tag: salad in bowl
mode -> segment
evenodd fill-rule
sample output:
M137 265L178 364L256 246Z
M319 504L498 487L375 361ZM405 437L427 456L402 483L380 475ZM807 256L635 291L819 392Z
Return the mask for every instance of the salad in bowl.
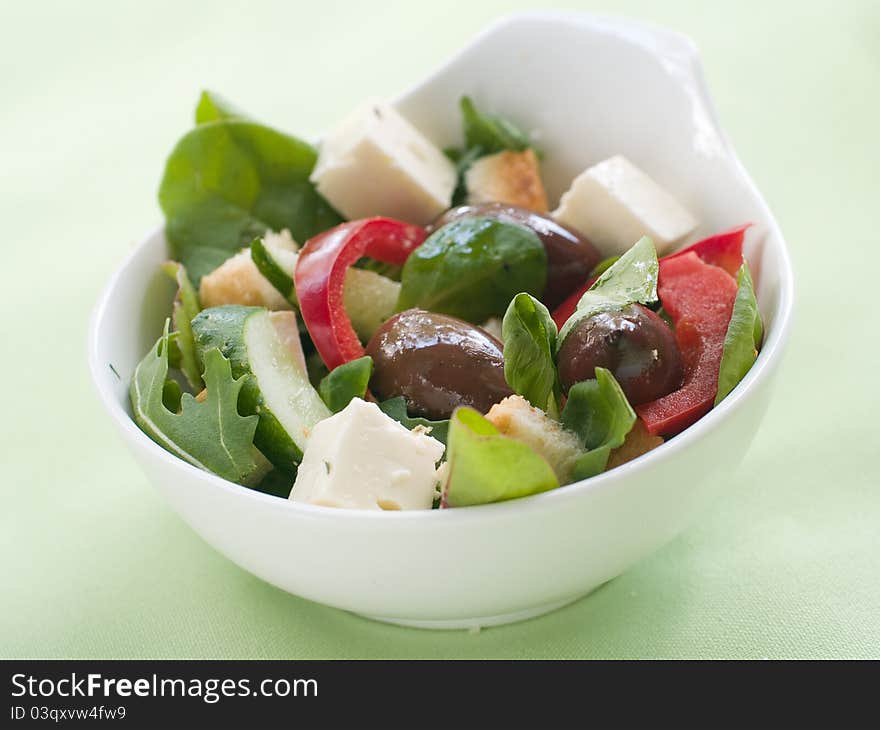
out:
M134 370L129 389L133 418L146 435L176 457L231 482L294 502L333 508L382 511L450 509L500 502L563 488L637 459L693 425L732 391L757 359L763 334L751 273L742 252L749 222L694 242L697 218L634 161L620 154L591 162L552 206L542 180L541 130L523 130L503 112L461 96L462 146L442 149L391 104L369 100L325 136L318 148L251 119L207 91L198 102L195 125L170 153L159 191L170 258L161 268L178 290L161 335Z

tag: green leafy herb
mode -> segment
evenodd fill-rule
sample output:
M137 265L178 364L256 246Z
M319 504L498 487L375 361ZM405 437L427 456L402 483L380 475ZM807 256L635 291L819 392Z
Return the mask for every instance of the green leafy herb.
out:
M191 322L201 310L198 295L187 274L185 267L178 262L168 261L161 266L162 270L176 282L178 288L172 307L172 322L176 333L175 348L179 354L179 367L192 389L197 392L201 390L203 386L201 371L195 350L194 338Z
M418 417L409 417L404 397L399 396L377 404L379 408L387 415L400 423L410 430L416 426L420 426L430 429L430 436L445 444L447 443L449 420L434 421Z
M657 282L659 267L655 248L651 238L643 237L626 252L602 274L580 300L574 313L564 324L557 339L557 352L568 335L580 322L601 312L616 311L634 303L648 304L657 300Z
M502 322L502 337L504 344L504 371L507 382L514 391L527 399L536 407L549 412L555 412L559 394L559 386L554 357L557 328L547 308L539 301L527 293L521 293L516 295L509 305Z
M318 387L318 392L321 398L330 410L336 413L344 409L354 397L364 399L373 368L373 361L371 357L365 356L337 366L321 380Z
M246 119L246 115L241 112L233 105L228 102L221 96L215 92L203 90L200 96L195 112L195 123L199 125L215 121L229 119Z
M472 408L460 407L452 415L448 437L448 453L449 475L443 490L443 502L448 508L497 502L523 497L557 488L559 483L549 463L526 444L500 434L493 424Z
M169 156L159 191L159 200L166 217L166 234L173 257L183 263L195 283L237 251L268 230L289 229L296 240L305 240L341 221L340 217L317 192L308 178L317 159L316 150L306 143L256 123L234 119L225 119L196 127L183 137Z
M397 307L399 311L415 307L448 314L477 323L503 314L513 296L523 291L539 297L543 292L547 274L547 254L537 235L524 227L487 218L475 217L457 220L437 230L408 257L403 269L401 290Z
M636 420L636 415L615 378L607 369L596 367L596 379L577 383L569 390L568 397L561 419L564 427L578 436L586 452L574 465L572 476L574 480L586 479L604 471L612 449L621 446Z
M294 467L293 474L276 469L269 470L267 474L251 488L261 492L284 499L289 497L296 475L296 471Z
M135 369L130 390L134 419L149 437L168 451L198 467L235 482L245 482L259 467L255 458L253 439L258 420L257 416L242 417L237 411L237 401L245 378L232 379L230 364L217 349L209 350L204 356L207 398L199 403L191 394L185 393L180 397L179 412L170 412L163 400L167 381L169 324L166 320L164 334Z
M529 136L513 124L504 118L479 112L469 97L465 96L460 101L460 107L463 119L463 126L466 148L480 147L485 155L491 154L505 150L523 151L531 145Z
M588 278L598 277L606 271L621 258L619 255L612 255L600 261L591 271Z
M458 183L453 194L452 205L460 205L466 201L467 192L464 180L467 171L475 161L481 157L506 150L522 151L532 146L528 135L510 122L501 117L485 114L478 111L469 97L461 97L460 105L463 121L463 130L465 141L465 149L450 148L443 150L447 157L455 163L458 179Z
M723 346L715 405L721 402L743 378L755 362L763 336L763 324L756 300L753 283L747 263L743 262L737 276L738 288L730 321Z

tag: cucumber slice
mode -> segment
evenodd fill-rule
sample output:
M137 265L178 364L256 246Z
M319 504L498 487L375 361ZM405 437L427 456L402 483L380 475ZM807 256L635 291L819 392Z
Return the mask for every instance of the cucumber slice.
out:
M291 312L270 313L265 308L228 305L204 310L192 322L199 354L217 346L230 361L235 378L244 373L251 375L242 388L238 403L239 411L244 415L256 414L260 417L253 443L277 469L292 474L301 460L311 430L318 421L330 416L330 412L308 380L299 339L297 335L295 314Z
M268 234L263 238L254 240L251 244L251 257L259 272L293 305L297 305L293 276L298 256L296 245L291 238L282 235Z
M400 283L372 271L358 268L350 268L346 274L344 293L344 305L355 331L363 342L367 342L387 318L394 314L401 287Z
M399 282L368 269L350 268L346 273L344 293L344 304L355 331L363 342L368 341L385 320L394 314L401 286ZM268 234L262 239L255 239L250 246L252 260L261 274L292 304L297 306L297 302L293 277L298 255L294 242L281 236Z

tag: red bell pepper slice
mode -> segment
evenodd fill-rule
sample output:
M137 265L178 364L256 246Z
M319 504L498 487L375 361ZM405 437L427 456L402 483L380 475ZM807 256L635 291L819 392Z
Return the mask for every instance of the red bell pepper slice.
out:
M399 265L404 263L411 252L423 242L426 236L424 229L418 226L387 218L369 218L341 224L308 240L300 252L294 274L295 289L303 320L321 358L330 370L344 363L364 355L364 350L353 328L349 317L344 308L344 284L346 270L362 257L367 256L383 262Z
M753 224L747 223L726 231L710 236L679 251L665 256L662 260L668 260L694 252L705 263L720 267L735 278L743 262L742 248L745 232Z
M651 433L657 435L673 435L688 427L711 409L717 392L719 373L724 341L730 320L737 291L737 281L722 268L703 262L694 250L660 260L658 292L661 303L675 325L675 333L684 364L684 381L681 388L654 401L634 407L637 413Z

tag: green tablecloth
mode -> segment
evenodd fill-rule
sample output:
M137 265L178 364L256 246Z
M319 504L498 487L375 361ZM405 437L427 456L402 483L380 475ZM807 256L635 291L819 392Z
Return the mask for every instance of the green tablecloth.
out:
M411 2L241 3L236 9L214 2L22 3L4 8L0 49L0 172L5 331L3 339L2 506L0 513L0 657L829 657L880 656L880 486L877 371L880 353L877 307L880 192L880 6L875 0L713 3L683 0L573 3L568 7L637 17L689 33L701 47L721 119L780 222L792 250L798 285L797 325L767 418L740 469L728 475L725 498L678 539L590 597L544 618L475 634L422 632L380 625L285 594L233 566L200 541L155 493L122 446L91 390L85 363L86 320L102 285L132 245L161 219L154 196L165 155L187 126L200 87L217 88L254 115L306 136L314 135L368 94L392 96L430 70L497 15L540 3L447 0L434 6Z

